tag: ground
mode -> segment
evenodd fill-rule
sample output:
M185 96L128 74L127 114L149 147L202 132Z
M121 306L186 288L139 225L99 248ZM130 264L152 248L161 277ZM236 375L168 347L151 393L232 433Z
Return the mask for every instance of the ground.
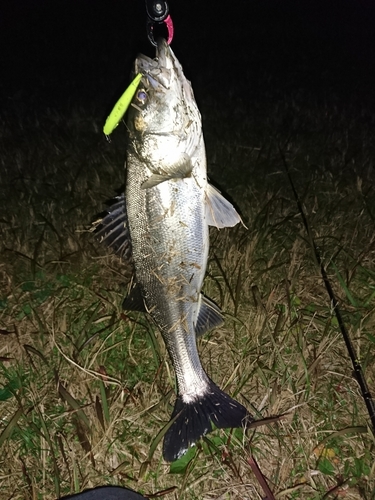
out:
M119 3L104 9L99 1L86 19L83 2L78 13L70 3L55 25L47 4L37 11L18 2L18 8L30 8L16 29L38 26L27 45L14 39L14 51L3 54L9 69L1 83L0 262L0 407L0 498L51 499L100 484L117 484L168 499L257 499L265 496L254 468L256 463L276 499L375 498L374 440L370 417L360 390L331 298L328 294L314 252L315 243L337 301L356 358L371 392L375 386L374 141L375 128L370 34L355 22L354 12L367 14L365 2L352 13L349 1L339 14L317 25L320 11L297 9L293 16L276 2L254 7L253 16L241 16L242 1L225 21L236 21L238 29L224 36L224 19L206 3L193 39L189 30L194 15L176 8L174 49L193 85L203 119L210 179L236 204L246 226L211 232L211 248L204 290L225 312L225 324L198 341L204 367L215 382L247 407L258 419L283 414L280 421L251 430L218 430L210 434L185 457L171 465L162 461L159 433L169 419L174 398L174 377L161 336L143 314L124 314L120 307L129 285L130 267L102 248L87 228L124 182L126 127L120 123L109 144L102 133L105 117L127 83L132 59L140 49L152 52L142 31L122 29ZM294 186L310 231L306 230L290 180ZM211 22L217 37L204 29Z

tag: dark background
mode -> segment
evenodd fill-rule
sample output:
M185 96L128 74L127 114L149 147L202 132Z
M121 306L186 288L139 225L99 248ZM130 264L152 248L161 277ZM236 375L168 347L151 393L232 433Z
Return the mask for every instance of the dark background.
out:
M263 91L267 81L275 88L288 92L296 92L300 89L309 89L318 95L332 92L344 98L357 93L359 99L371 99L374 93L375 31L375 5L371 0L309 1L299 0L234 0L227 2L208 0L169 0L170 9L175 28L175 36L172 46L193 84L199 105L210 95L256 99L264 98ZM12 0L1 3L0 12L1 69L0 98L1 109L11 109L14 103L23 103L25 112L46 107L61 108L78 105L97 105L103 119L127 84L132 62L139 51L152 56L154 52L147 39L145 27L146 16L144 0Z

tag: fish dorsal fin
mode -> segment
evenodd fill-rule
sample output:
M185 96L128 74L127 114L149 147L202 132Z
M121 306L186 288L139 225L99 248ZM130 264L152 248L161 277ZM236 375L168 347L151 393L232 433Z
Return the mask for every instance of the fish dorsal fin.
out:
M139 285L135 284L131 290L129 294L124 300L122 306L123 310L134 311L143 312L147 312L144 303L143 297Z
M108 208L103 216L92 223L91 231L94 232L99 241L115 251L115 253L121 257L131 260L131 246L125 200L125 196L123 194L115 198L115 203Z
M193 166L190 158L187 153L182 153L180 157L176 163L170 167L167 172L161 173L154 173L142 184L141 189L147 189L151 188L161 183L173 179L182 179L188 177L190 177L193 169Z
M242 222L241 218L231 203L223 197L219 191L211 185L207 183L206 198L206 218L208 225L218 227L216 228L232 227L236 225L237 223Z
M199 304L199 308L197 320L195 327L195 331L197 336L201 336L208 331L223 324L223 318L220 310L218 306L204 295L200 294Z

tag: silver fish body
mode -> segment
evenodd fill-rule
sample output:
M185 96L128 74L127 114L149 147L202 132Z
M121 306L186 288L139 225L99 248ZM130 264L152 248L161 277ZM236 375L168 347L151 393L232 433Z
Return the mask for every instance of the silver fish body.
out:
M127 177L125 195L127 219L126 225L129 232L134 266L136 287L124 303L124 309L145 309L160 330L175 369L178 393L173 415L175 420L165 435L163 453L166 460L173 461L179 457L202 436L212 430L212 422L217 427L239 427L252 420L246 409L219 389L207 375L201 364L196 343L196 336L222 323L222 316L216 305L201 294L209 250L209 225L219 227L234 226L241 219L230 203L207 182L205 150L200 116L190 83L185 77L181 66L171 49L164 40L159 40L156 60L140 55L135 62L135 72L143 75L128 114L129 144L127 154Z
M160 330L172 359L178 381L179 392L186 401L203 392L207 387L204 371L201 366L196 346L195 331L201 299L200 292L205 272L209 244L208 235L208 226L205 221L204 198L201 190L193 177L183 179L166 181L152 188L142 189L142 185L149 177L149 169L130 153L128 157L128 171L126 197L128 217L136 279L146 308Z

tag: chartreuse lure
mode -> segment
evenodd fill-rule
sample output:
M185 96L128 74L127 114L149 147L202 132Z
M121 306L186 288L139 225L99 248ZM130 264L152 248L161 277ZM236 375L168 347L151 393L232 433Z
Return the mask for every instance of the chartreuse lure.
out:
M118 125L127 110L134 95L141 79L143 75L139 73L130 84L115 105L111 112L107 118L104 126L103 131L105 135L109 136Z

